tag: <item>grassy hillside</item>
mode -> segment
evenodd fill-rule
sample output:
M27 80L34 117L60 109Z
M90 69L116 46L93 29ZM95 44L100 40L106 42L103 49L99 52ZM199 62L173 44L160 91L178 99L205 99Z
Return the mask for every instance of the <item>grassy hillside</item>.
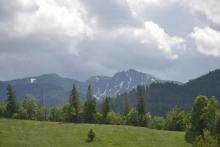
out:
M175 132L154 130L145 128L128 126L101 125L87 124L77 124L65 123L45 122L31 121L0 119L0 147L74 147L86 146L103 147L113 146L140 147L142 146L147 147L189 147L191 146L184 141L184 132ZM95 131L96 135L95 141L91 143L86 143L87 133L91 128Z

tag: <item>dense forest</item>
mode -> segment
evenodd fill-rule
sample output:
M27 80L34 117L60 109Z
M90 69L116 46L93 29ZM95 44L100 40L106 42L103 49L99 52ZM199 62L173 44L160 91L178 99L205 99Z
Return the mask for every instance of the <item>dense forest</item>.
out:
M195 97L199 95L205 95L209 97L214 96L220 101L220 70L218 69L198 78L188 82L184 84L178 84L170 82L164 83L154 83L149 86L146 86L144 92L145 105L147 110L153 114L158 115L163 115L171 109L176 106L178 106L188 112L190 111ZM131 92L122 94L117 96L116 99L112 100L112 106L115 112L122 114L124 109L124 101L125 97L128 97L129 105L133 106L136 105L137 101L137 90L133 89Z

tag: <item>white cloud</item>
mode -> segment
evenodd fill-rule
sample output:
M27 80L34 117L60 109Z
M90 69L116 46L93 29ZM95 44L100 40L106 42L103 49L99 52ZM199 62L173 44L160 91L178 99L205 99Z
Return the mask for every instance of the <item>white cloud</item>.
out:
M192 11L193 12L199 12L205 15L208 19L217 24L220 24L220 1L218 0L165 0L167 1L161 0L126 0L129 7L132 12L132 14L138 17L141 17L139 16L144 14L142 14L146 9L150 9L152 8L156 9L167 8L173 5L174 4L184 7Z
M11 21L12 28L8 30L13 34L17 33L17 35L28 35L36 33L48 34L49 33L61 35L66 35L71 37L75 37L83 35L91 37L92 33L92 29L90 28L88 24L90 20L86 18L87 12L78 0L37 0L38 1L32 0L18 0L19 5L25 10L32 9L34 10L30 11L18 11L14 20Z
M126 0L129 6L132 8L138 9L139 7L139 9L147 6L148 7L155 7L159 8L158 7L160 8L168 6L171 4L176 2L178 0L166 0L166 2L165 2L162 0L134 0L136 1L132 0Z
M139 38L141 43L146 44L150 44L154 43L156 44L158 49L161 51L165 52L171 59L177 59L178 57L178 55L177 54L173 54L173 49L178 48L184 43L184 39L183 39L179 37L174 36L170 36L165 32L163 28L161 28L156 24L153 22L149 21L145 21L144 26L144 28L139 28L134 30L134 35Z
M195 31L191 33L191 36L194 40L196 45L199 52L206 55L212 55L210 56L220 57L220 32L217 31L209 27L199 28L200 27L195 27L194 30Z
M130 10L132 15L136 18L142 19L143 16L146 10L149 9L153 8L157 9L160 8L158 9L165 8L171 6L171 4L175 3L178 0L166 0L166 2L163 0L124 0L128 6Z
M190 8L192 8L190 9L197 12L201 12L207 16L207 18L214 22L214 23L219 24L220 24L220 1L218 0L181 0L181 3L186 6Z

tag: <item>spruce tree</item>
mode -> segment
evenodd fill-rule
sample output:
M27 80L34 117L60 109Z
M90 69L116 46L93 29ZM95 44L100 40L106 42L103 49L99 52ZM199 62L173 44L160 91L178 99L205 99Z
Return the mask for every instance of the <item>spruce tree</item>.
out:
M17 112L18 112L18 105L16 99L16 94L11 85L8 85L7 88L7 113L8 117L12 117L13 114Z
M137 89L138 99L138 103L137 108L139 116L140 115L144 115L145 114L145 110L144 97L144 87L142 86L138 86Z
M138 122L140 126L146 126L147 120L146 122L145 115L145 111L144 96L144 88L143 86L139 86L137 87L138 101L137 108L138 114L138 118L139 122Z
M64 105L63 110L66 116L65 117L66 120L69 121L74 122L78 122L79 120L79 111L80 107L78 95L75 84L74 83L69 97L69 104Z
M102 108L102 114L103 118L107 119L106 118L109 111L110 113L110 104L109 106L110 97L106 97L103 101Z
M124 102L124 115L126 116L129 112L129 106L128 101L128 97L127 93L125 93Z
M87 99L84 105L84 118L86 122L93 122L95 121L96 107L96 98L93 96L92 91L91 85L88 86L87 95Z
M91 99L90 100L93 98L93 94L91 85L88 85L88 87L86 96L87 100Z
M79 112L80 104L79 100L78 95L75 84L73 84L73 89L72 87L71 93L69 98L69 102L71 106L75 109L76 113L78 113Z

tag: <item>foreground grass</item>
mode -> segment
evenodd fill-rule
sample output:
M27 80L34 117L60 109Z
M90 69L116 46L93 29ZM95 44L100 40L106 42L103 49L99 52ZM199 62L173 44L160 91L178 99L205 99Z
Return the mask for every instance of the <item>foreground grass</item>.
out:
M110 146L141 147L141 146L148 147L189 147L192 146L184 141L184 132L175 132L154 130L146 128L127 126L102 125L86 124L78 124L64 123L48 122L30 121L7 119L0 119L0 147L79 147L83 146L106 147ZM95 131L96 135L95 141L91 143L86 143L87 133L91 128Z

